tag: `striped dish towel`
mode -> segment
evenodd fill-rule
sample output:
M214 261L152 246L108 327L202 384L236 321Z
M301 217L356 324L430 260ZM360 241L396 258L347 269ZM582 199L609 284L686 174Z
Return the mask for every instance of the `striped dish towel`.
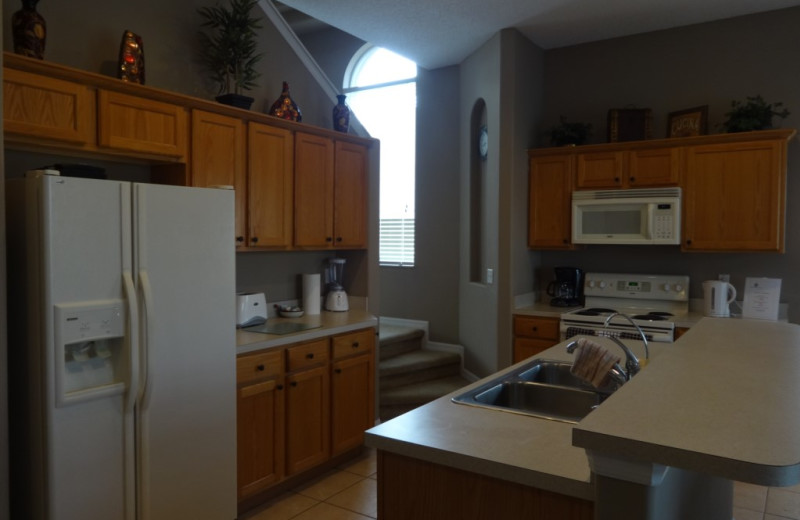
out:
M609 372L615 364L620 363L620 358L614 356L603 346L587 338L579 338L576 343L575 355L575 359L571 368L571 373L598 388L602 386L606 382Z

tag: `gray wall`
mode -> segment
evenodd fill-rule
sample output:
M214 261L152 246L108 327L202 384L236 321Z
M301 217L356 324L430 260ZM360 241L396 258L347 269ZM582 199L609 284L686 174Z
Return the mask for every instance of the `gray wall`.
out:
M782 101L792 113L780 126L796 128L800 125L800 69L795 65L797 50L796 28L800 25L800 7L549 51L545 55L543 128L550 128L562 114L572 121L590 122L595 126L595 142L604 142L606 138L605 119L607 110L632 104L653 109L655 137L665 137L667 114L672 111L708 104L710 133L717 133L732 100L760 93L768 102ZM800 322L800 208L796 203L800 198L800 146L795 139L789 144L786 254L752 253L724 254L680 253L678 246L630 247L591 246L575 252L542 252L538 275L539 289L550 279L553 266L568 264L594 271L687 274L691 277L690 297L702 298L701 284L704 279L716 279L718 273L730 273L732 282L742 294L746 275L783 278L781 301L789 304L791 322Z

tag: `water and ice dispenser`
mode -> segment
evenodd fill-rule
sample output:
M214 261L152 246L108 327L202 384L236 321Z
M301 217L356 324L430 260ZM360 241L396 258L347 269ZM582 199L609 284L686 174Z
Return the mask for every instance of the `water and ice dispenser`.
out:
M121 393L125 391L125 381L127 370L125 340L125 302L121 300L72 303L55 305L55 355L56 403L60 406Z

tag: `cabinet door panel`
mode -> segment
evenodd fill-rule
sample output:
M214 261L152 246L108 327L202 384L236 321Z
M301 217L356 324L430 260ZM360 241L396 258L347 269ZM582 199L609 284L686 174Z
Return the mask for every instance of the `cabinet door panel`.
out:
M191 185L197 187L207 187L217 185L229 185L235 188L236 207L235 224L237 245L243 245L245 233L245 142L244 125L240 119L202 111L195 109L192 113L192 142Z
M250 245L264 247L291 247L292 238L294 141L291 131L256 123L250 123L248 131L248 208Z
M615 152L604 152L582 153L578 154L577 159L577 180L576 185L578 189L613 189L622 187L623 183L624 159L624 153L620 151Z
M367 353L334 362L332 376L332 454L336 455L358 447L363 444L364 436L364 431L372 427L374 422L373 396L375 375L373 365L373 358L371 353Z
M333 197L334 145L331 139L298 132L295 136L295 212L294 245L298 247L319 248L331 248L333 241Z
M287 376L286 446L286 457L287 475L293 475L313 467L327 460L330 455L330 416L329 365L319 367L298 372Z
M571 249L571 195L574 175L573 166L573 157L569 155L548 156L532 157L530 161L529 186L529 232L528 245L532 248L561 249Z
M86 86L7 68L4 68L3 110L4 128L7 139L16 135L48 139L78 145L95 145L95 93Z
M558 340L532 339L533 338L514 338L514 358L513 362L516 363L535 355L553 346L558 343Z
M186 109L180 106L105 90L98 90L98 139L101 146L121 150L166 156L178 159L185 159L187 146L188 118Z
M335 146L334 191L334 243L335 247L352 248L361 248L366 246L367 238L367 153L366 148L360 145L342 142L337 142Z
M628 156L629 162L627 182L630 187L678 186L680 178L681 148L674 147L645 150L639 150L631 151Z
M256 494L276 483L283 477L284 459L284 391L279 379L246 385L239 389L237 412L237 465L239 500Z
M689 250L737 250L783 251L785 192L785 141L761 141L692 147L687 150L687 170L684 180L684 219L683 248Z

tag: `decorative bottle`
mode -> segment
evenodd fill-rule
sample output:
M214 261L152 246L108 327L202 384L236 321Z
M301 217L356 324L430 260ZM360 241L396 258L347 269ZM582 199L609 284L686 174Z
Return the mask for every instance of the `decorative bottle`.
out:
M350 110L346 103L345 104L346 95L337 95L338 102L333 109L333 126L334 130L345 133L347 133L349 129Z
M290 95L288 82L283 81L283 89L280 96L271 107L269 114L284 119L299 122L303 119L299 108Z
M46 23L44 19L36 10L36 5L39 0L22 0L22 9L14 13L12 17L12 29L14 48L14 52L25 56L39 59L43 59L44 55L46 36Z

